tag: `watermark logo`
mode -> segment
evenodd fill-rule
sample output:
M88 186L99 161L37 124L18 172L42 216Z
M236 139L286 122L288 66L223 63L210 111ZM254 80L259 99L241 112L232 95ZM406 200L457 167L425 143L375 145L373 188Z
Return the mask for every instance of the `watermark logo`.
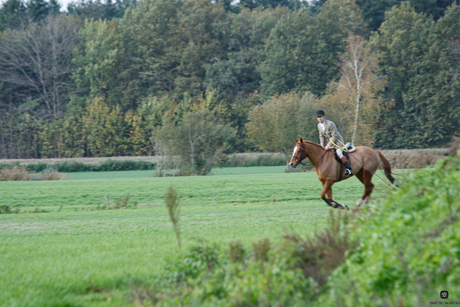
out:
M449 291L441 291L440 294L440 298L443 299L447 299L449 295L448 292Z

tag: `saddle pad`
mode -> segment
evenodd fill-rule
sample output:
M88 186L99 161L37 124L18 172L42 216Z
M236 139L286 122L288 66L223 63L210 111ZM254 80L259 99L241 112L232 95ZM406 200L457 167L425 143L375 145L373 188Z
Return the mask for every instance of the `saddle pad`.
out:
M349 142L345 144L346 149L347 147L348 153L354 152L356 151L356 147L350 144L350 142Z
M348 152L351 153L356 151L356 147L352 145L348 145L350 146L347 146Z

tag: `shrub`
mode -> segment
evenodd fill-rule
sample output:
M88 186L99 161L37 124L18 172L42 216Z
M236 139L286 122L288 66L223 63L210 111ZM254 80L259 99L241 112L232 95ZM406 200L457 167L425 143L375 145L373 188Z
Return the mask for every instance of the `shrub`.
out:
M123 161L119 161L108 159L101 163L96 165L92 164L86 164L81 162L71 161L66 161L58 163L36 163L28 164L24 166L20 166L18 162L7 164L1 164L0 167L3 169L11 169L15 167L24 167L31 172L42 172L48 169L53 169L59 172L63 172L67 173L74 172L103 171L115 171L138 170L151 170L155 169L155 163L144 161L131 161L127 160Z
M268 253L270 249L270 241L267 237L251 244L253 245L253 247L254 257L256 261L267 261L268 259Z
M3 168L3 166L0 170L0 181L28 181L32 179L33 172L29 172L26 167L16 166L16 165L11 168Z
M166 113L163 119L163 125L154 132L155 152L163 158L158 161L158 172L166 175L172 169L178 169L180 175L205 175L209 173L213 166L220 165L226 154L231 148L230 144L235 141L235 130L228 124L222 124L222 119L212 112L205 109L195 111L186 113L182 121L177 123L175 118L171 113Z
M0 214L15 214L20 213L20 209L19 208L13 209L8 205L0 205Z
M416 306L427 305L434 300L439 302L439 294L442 289L454 293L460 293L460 222L459 218L460 212L460 156L438 161L434 168L426 168L410 175L409 179L398 189L394 191L377 207L373 208L373 213L365 211L359 213L360 221L350 235L350 240L359 243L350 252L346 263L338 269L328 283L327 291L320 299L321 305L352 306Z
M255 153L251 154L235 154L227 156L227 158L220 163L219 167L237 167L260 166L275 166L286 165L287 160L285 155L281 154L271 153Z
M243 262L244 258L245 252L242 242L239 240L235 241L230 241L228 244L227 254L230 262L232 263Z
M59 171L52 169L46 169L42 172L43 174L42 180L63 180L67 179L68 175L64 173L59 172Z
M304 306L314 301L319 290L317 276L321 276L322 280L336 267L345 260L344 252L348 247L346 240L346 232L340 232L331 239L330 237L344 227L348 221L345 215L331 210L329 221L329 232L319 233L312 238L303 239L298 235L292 235L286 238L285 244L272 247L269 239L265 238L253 243L251 254L246 250L240 240L229 242L226 250L224 244L201 241L183 254L183 262L179 256L166 260L163 273L157 278L155 289L149 291L151 299L160 305L213 306ZM330 261L329 254L333 254L334 261ZM325 245L335 240L335 244ZM313 247L313 251L306 250Z

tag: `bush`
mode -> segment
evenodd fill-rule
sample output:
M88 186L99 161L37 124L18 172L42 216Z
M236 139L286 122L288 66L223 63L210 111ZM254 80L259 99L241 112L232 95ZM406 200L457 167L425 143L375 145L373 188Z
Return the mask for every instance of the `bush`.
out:
M8 205L0 205L0 214L15 214L20 213L20 209L18 208L13 209Z
M42 180L64 180L68 178L67 174L59 172L59 171L52 169L45 169L42 173L43 175Z
M230 155L218 165L221 167L232 167L265 166L275 166L286 165L287 160L288 160L284 154L268 153L256 153L252 154L236 154Z
M214 113L205 109L195 111L186 113L181 122L177 122L172 113L166 113L163 119L163 125L154 131L155 153L163 158L158 163L158 174L166 176L173 169L178 169L177 175L205 175L209 173L213 166L221 165L221 162L225 157L235 140L235 129L228 124L222 124L223 120Z
M311 238L303 238L299 235L292 235L286 236L284 244L277 246L272 246L269 239L265 238L252 244L252 249L245 249L240 240L229 242L227 248L224 244L201 241L183 254L183 262L179 256L165 261L163 273L156 279L155 288L148 292L151 300L157 302L161 305L212 306L304 306L314 301L322 284L330 272L343 262L345 258L345 252L348 248L347 232L341 231L348 221L344 212L330 210L328 231L319 233Z
M32 179L33 172L29 172L26 167L23 167L15 165L13 167L9 168L0 168L0 181L28 181Z
M66 161L58 163L36 163L20 166L18 162L7 164L1 164L0 168L5 169L12 169L15 167L22 167L26 168L29 172L42 172L48 169L52 169L56 171L65 173L76 172L101 171L115 171L138 170L151 170L155 169L155 163L144 161L117 161L109 159L101 163L96 165L92 164L86 164L81 162L71 161L70 162Z
M453 293L460 293L460 222L459 218L460 212L460 156L438 161L434 168L427 168L410 175L409 179L371 212L367 211L359 213L359 223L351 233L350 240L358 243L357 247L349 251L349 256L346 263L338 269L328 283L328 290L318 301L323 305L350 306L415 306L428 305L433 301L439 301L440 290L447 290Z

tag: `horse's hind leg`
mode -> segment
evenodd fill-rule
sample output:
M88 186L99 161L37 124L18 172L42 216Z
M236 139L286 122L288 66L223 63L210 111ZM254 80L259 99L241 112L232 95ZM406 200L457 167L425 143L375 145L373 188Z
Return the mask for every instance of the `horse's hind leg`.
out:
M360 172L356 174L356 177L364 184L365 188L364 194L363 195L358 201L355 206L355 209L361 206L362 203L366 204L369 202L370 198L370 194L372 193L374 186L371 181L372 179L373 174L366 169L363 168Z
M332 185L336 182L334 181L329 179L323 182L323 189L321 193L321 198L330 206L336 208L349 209L348 206L344 205L342 205L332 199ZM328 199L326 196L327 193Z

